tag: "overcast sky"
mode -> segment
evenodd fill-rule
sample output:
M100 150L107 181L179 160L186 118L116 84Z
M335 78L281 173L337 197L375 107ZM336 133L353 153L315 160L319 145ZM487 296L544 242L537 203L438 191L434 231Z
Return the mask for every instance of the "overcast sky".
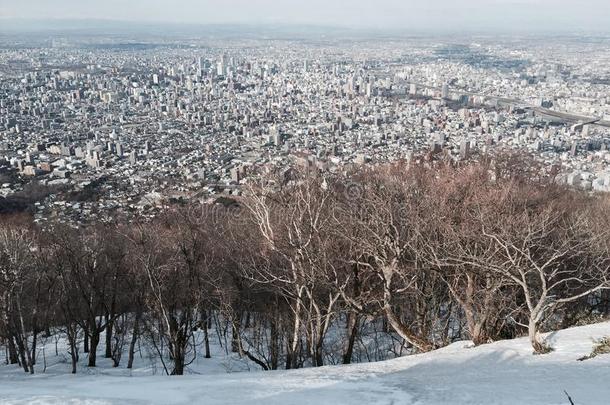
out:
M386 27L408 29L424 29L429 28L443 30L463 29L542 30L580 30L605 31L610 29L610 0L0 0L0 16L4 18L61 19L103 19L137 21L160 21L194 23L243 23L266 24L271 23L332 25L373 28Z

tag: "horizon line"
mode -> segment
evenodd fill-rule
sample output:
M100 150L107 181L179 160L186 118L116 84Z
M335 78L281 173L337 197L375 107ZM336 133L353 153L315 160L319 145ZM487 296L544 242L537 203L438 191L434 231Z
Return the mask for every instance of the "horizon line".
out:
M313 22L252 21L233 21L217 22L201 21L139 20L108 18L101 17L97 18L58 18L54 17L42 18L31 18L4 16L0 15L0 21L17 23L22 22L54 24L64 23L69 24L88 23L88 27L25 27L21 25L5 26L0 27L0 32L14 31L29 32L36 32L70 30L70 31L88 29L94 30L102 27L90 26L90 23L123 25L129 28L134 28L134 26L147 27L164 25L166 26L195 28L214 27L243 27L255 29L281 28L286 29L292 28L297 29L309 28L314 29L340 30L349 31L353 33L374 33L443 35L461 33L469 35L500 35L504 36L508 34L523 35L610 35L610 28L605 27L589 28L574 28L556 29L542 28L538 29L526 28L509 29L505 27L479 27L475 28L471 26L438 28L439 27L419 27L411 26L407 28L395 26L343 24L317 23Z

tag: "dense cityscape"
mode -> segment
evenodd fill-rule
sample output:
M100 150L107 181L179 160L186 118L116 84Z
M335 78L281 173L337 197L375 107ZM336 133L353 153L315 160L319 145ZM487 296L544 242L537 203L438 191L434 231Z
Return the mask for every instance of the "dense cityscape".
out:
M557 180L573 187L602 192L610 192L610 81L610 52L601 38L568 36L492 41L485 37L447 40L429 38L339 39L164 39L56 36L16 40L6 34L0 48L0 189L4 210L31 210L37 221L58 220L85 222L92 219L109 220L117 214L151 216L161 207L191 200L205 201L223 195L237 195L250 179L296 168L324 173L341 173L364 163L372 165L415 159L462 161L476 160L501 150L521 150L535 156Z

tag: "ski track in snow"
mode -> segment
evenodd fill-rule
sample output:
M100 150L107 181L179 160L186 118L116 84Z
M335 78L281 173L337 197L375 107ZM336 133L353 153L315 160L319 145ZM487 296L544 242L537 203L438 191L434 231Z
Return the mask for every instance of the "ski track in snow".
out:
M610 404L610 354L579 363L578 358L591 352L595 339L610 335L610 322L554 332L548 337L555 351L546 355L534 356L526 338L498 342L469 349L469 342L458 342L434 352L375 363L335 366L285 371L225 373L217 364L214 372L179 377L153 376L134 369L133 376L78 371L77 375L58 373L27 375L14 366L0 366L0 404L58 404L81 405L124 404L224 404L308 405L375 404L389 405L484 404L526 404L565 405L570 404L563 390L568 392L576 404ZM214 360L200 359L203 369Z

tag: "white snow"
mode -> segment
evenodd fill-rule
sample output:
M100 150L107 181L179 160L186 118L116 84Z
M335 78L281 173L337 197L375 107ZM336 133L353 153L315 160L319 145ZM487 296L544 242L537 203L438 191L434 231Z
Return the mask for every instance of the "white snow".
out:
M533 355L527 339L506 340L470 349L468 342L459 342L434 352L375 363L305 369L289 371L226 373L226 367L213 359L199 359L196 369L206 370L206 361L212 364L205 374L170 377L150 374L150 368L135 369L130 377L124 369L120 371L101 367L91 371L80 367L78 375L69 375L48 370L46 374L27 375L14 366L0 366L0 404L248 404L284 405L299 404L330 405L351 404L558 404L570 404L563 390L568 392L576 404L610 404L610 355L602 355L586 361L576 360L590 353L597 339L610 335L610 322L552 332L548 338L556 351L545 355Z

